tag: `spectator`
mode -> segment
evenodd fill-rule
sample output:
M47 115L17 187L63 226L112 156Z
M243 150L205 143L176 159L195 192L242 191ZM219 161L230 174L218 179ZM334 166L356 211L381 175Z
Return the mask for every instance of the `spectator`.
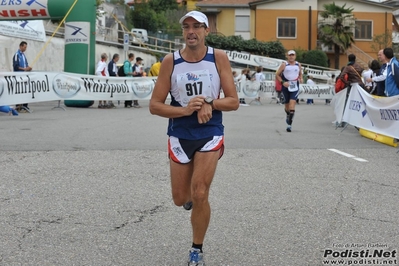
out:
M282 92L284 96L285 102L284 108L286 115L286 120L287 126L286 131L291 133L293 120L295 113L295 105L296 105L299 93L299 83L303 83L302 74L302 68L300 63L296 61L296 53L293 49L287 52L288 61L283 61L276 73L276 77L282 84Z
M371 61L369 61L368 64L367 69L365 69L362 73L363 82L365 86L365 90L370 93L372 89L373 83L369 81L367 81L368 78L372 78L373 76L373 70L371 69L370 68Z
M97 76L104 76L109 77L108 67L106 62L108 58L107 54L106 53L102 53L101 55L101 59L97 64L96 72L95 72ZM102 109L109 108L109 107L104 99L104 101L100 100L99 103L98 108Z
M275 80L275 90L277 94L277 99L276 103L280 105L282 105L283 100L281 96L282 96L282 85L278 78L277 77L276 75ZM276 74L277 75L277 71Z
M395 80L395 76L398 77L399 73L399 63L394 55L393 49L391 48L384 48L383 52L388 61L387 68L385 84L385 95L388 97L399 95L399 88Z
M14 116L18 116L18 112L13 108L9 106L0 106L0 112L2 112L6 113L10 115L12 114Z
M114 77L118 76L118 72L117 63L118 62L120 57L119 54L114 54L112 59L108 64L108 70L109 76Z
M232 73L233 75L234 83L235 83L237 88L238 85L236 84L239 84L240 83L242 79L246 80L246 76L244 75L239 75L237 71L233 71ZM249 106L249 105L245 103L245 98L240 98L240 105L243 106ZM243 69L242 71L244 71Z
M163 61L163 57L161 57L158 62L155 63L151 66L148 77L149 76L157 77L159 74L160 69L162 61Z
M314 83L313 78L311 75L308 75L308 78L306 84L311 86L315 85L315 81ZM309 105L313 105L314 103L313 99L307 99L307 104Z
M349 95L351 88L351 84L353 83L357 83L363 88L365 88L361 74L363 72L363 68L357 63L356 62L356 56L353 54L349 54L348 57L348 61L349 61L347 65L343 70L340 75L340 78L344 84L348 87L348 91L347 95ZM348 80L345 80L344 77L347 73Z
M372 81L372 78L378 76L380 72L381 66L379 62L380 61L373 59L375 60L370 61L369 67L372 71L371 81L372 83L370 94L377 95L377 83Z
M340 74L336 77L335 84L335 93L339 93L338 92L347 88L347 83L344 83L342 80L348 81L348 74L343 75L341 80L341 76L345 67L345 66L341 68Z
M209 200L210 187L215 173L219 158L222 156L224 148L224 131L222 122L222 111L232 111L240 107L230 68L230 63L225 52L205 45L205 37L209 34L210 30L206 15L197 11L191 11L180 19L183 31L183 37L186 44L185 48L168 55L165 58L150 101L150 113L169 118L168 134L169 138L168 146L173 200L177 206L182 206L188 210L192 209L191 215L192 231L192 244L187 265L204 266L203 244L208 226L210 221L211 211ZM201 91L196 90L198 82L209 85ZM172 99L170 105L165 102L170 93ZM220 98L221 87L225 96Z
M241 82L250 81L251 79L250 73L250 69L248 68L244 68L246 69L242 69L241 74L239 80ZM240 98L239 101L240 105L243 106L249 106L247 103L246 105L245 98Z
M232 71L233 78L235 83L239 82L241 77L237 72L238 71Z
M132 67L132 61L133 61L135 56L134 55L133 53L129 53L128 58L121 67L120 71L117 71L122 74L118 76L126 76L131 77L133 76ZM124 107L127 108L131 108L132 106L132 101L130 100L128 100L124 102Z
M259 67L256 67L256 74L255 72L254 77L255 81L256 81L260 83L266 80L265 76L262 71L263 71L263 68L261 66L257 66ZM255 103L259 105L260 104L260 98L261 84L258 91L258 96L255 100Z
M117 62L118 62L120 57L117 53L113 55L112 60L109 61L108 66L108 70L109 76L113 77L117 77L118 75L118 71ZM115 106L112 101L108 101L108 106L112 107L110 108L115 108Z
M373 82L376 84L376 95L381 97L386 96L385 93L385 83L387 72L387 65L389 61L385 55L384 54L383 50L380 50L377 55L378 58L381 63L381 65L380 70L379 70L377 75L372 78L369 78L368 81Z
M257 72L257 66L254 66L254 71L251 73L250 69L248 67L248 73L250 77L251 82L252 81L255 81L255 76Z
M15 72L30 71L32 70L32 67L30 67L27 59L24 53L25 53L28 44L24 41L22 41L19 46L19 50L14 54L13 59L13 69ZM28 103L23 103L25 104L18 104L16 105L16 109L20 112L24 112L26 111L31 112L30 108L28 107Z
M335 85L336 75L334 74L332 74L330 79L328 79L327 84L333 87L333 91L335 89ZM326 99L325 102L326 105L329 105L331 101L330 99Z
M137 57L136 59L136 63L133 66L133 71L132 69L133 75L133 77L142 77L143 75L143 69L142 65L143 59L141 57ZM133 100L133 107L136 108L141 108L141 107L138 102L138 100Z

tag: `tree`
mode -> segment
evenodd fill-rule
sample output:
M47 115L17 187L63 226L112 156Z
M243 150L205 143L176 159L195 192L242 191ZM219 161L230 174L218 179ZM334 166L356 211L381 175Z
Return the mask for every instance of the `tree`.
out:
M148 2L150 7L156 12L159 13L163 12L166 10L176 10L178 9L178 5L176 0L152 0Z
M147 30L148 31L156 31L158 27L157 18L157 13L152 9L151 8L149 4L144 2L145 3L135 4L134 9L135 10L131 10L131 14L132 22L134 28L142 28Z
M96 10L97 8L96 13L96 17L101 17L101 13L99 12L99 8L104 2L104 0L96 0Z
M179 9L176 0L151 0L147 2L142 0L142 3L136 3L130 13L131 21L135 28L143 28L150 32L158 32L159 30L166 31L170 31L181 30L178 20L182 15L176 18L176 14L184 14Z
M125 1L123 0L111 0L110 3L114 4L125 5Z
M328 58L324 51L318 50L311 50L306 52L305 52L302 57L301 63L306 64L324 67L328 67Z
M334 63L336 69L339 69L339 57L340 53L346 51L354 42L353 30L355 27L355 19L353 13L353 7L347 8L345 3L342 7L335 5L335 1L331 4L326 4L322 6L326 9L319 14L323 19L319 22L318 31L319 39L323 45L328 46L332 46L334 49L335 62Z
M374 35L373 40L373 42L371 46L371 49L376 52L387 47L392 47L392 31L387 30L385 33L378 35Z

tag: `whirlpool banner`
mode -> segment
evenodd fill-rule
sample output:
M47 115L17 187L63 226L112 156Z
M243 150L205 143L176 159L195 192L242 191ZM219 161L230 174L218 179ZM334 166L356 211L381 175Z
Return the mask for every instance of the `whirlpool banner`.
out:
M62 100L149 100L152 94L157 77L107 77L61 72L4 72L0 74L0 106L25 103ZM267 98L276 97L275 85L274 81L268 81L260 82L249 81L235 84L239 98L255 98L259 96L262 98ZM333 87L325 84L311 86L304 84L300 84L299 91L300 98L323 99L332 99L334 92Z
M5 73L0 73L0 106L24 103L49 101L58 100L120 100L149 99L152 93L156 79L152 78L106 77L60 72L7 72Z

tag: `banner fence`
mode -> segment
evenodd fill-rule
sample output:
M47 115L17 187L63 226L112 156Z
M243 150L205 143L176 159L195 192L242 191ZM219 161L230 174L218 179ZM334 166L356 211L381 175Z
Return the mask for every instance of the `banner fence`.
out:
M150 100L157 77L107 77L61 72L16 72L2 72L0 76L0 106L28 103L67 100ZM378 98L373 97L356 84L352 86L348 99L345 106L346 90L342 91L335 95L333 86L325 85L312 85L300 84L300 98L311 99L333 99L332 104L338 122L344 121L352 125L377 133L399 139L399 96ZM276 97L275 81L256 82L252 80L235 84L239 98L255 98L259 96L266 98Z
M357 84L353 84L349 95L345 105L347 91L346 90L340 92L335 95L331 103L334 108L337 123L343 121L353 126L397 139L399 139L399 96L389 97L374 97L365 91Z
M0 106L26 103L61 100L150 100L157 77L107 77L61 72L4 72L0 74ZM259 96L262 98L269 98L276 97L275 85L275 81L265 81L260 83L255 81L240 82L236 84L237 93L240 98L255 98ZM311 86L304 84L300 84L300 98L323 99L332 99L334 95L334 87L325 84Z

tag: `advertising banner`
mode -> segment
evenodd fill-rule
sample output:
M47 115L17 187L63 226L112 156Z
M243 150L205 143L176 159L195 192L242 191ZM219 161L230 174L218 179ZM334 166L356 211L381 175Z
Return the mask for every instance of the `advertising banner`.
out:
M79 22L75 21L77 22L67 22L65 25L65 45L72 44L86 44L88 45L90 41L90 23L88 22Z
M354 126L394 138L399 139L399 96L375 98L366 92L359 86L357 84L352 86L350 94L347 101L344 113L343 120Z
M336 94L334 96L331 102L331 106L333 107L336 120L335 120L338 124L342 122L343 115L345 108L345 102L347 91L346 87L344 90L342 90Z
M24 40L32 40L46 42L46 35L43 23L43 21L39 20L19 20L17 21L0 21L0 35L20 38Z
M59 100L127 100L150 99L156 79L151 78L107 77L60 72L33 72L26 74L28 72L8 72L4 73L0 73L0 106L5 105L11 105L15 104Z
M48 10L48 0L6 0L4 1L0 1L0 20L11 20L32 19L46 19L50 18Z
M253 81L245 81L236 84L237 89L239 98L254 98L258 97L258 95L262 98L269 98L274 97L278 94L275 90L275 81L265 81L261 82ZM332 99L335 94L334 87L326 84L319 85L315 85L299 84L299 98L308 99L321 99L323 100L328 99Z
M60 100L66 99L75 100L127 100L150 99L156 81L156 77L142 77L138 78L126 77L108 77L62 72L5 72L0 74L0 105L9 105L21 103ZM247 82L237 83L236 86L239 98L255 98L259 96L263 98L271 98L276 96L275 85L274 81L267 81L261 82L249 81ZM320 85L310 86L302 83L299 88L301 98L326 99L332 99L334 90L331 86L325 85Z
M253 66L260 66L266 69L273 70L277 70L280 66L285 60L268 57L250 54L249 53L234 51L225 50L226 53L230 61L239 64ZM338 75L340 71L326 70L328 71L309 68L306 68L307 75L311 75L317 78L326 79L330 79L332 74ZM303 70L305 70L303 67L302 66Z

